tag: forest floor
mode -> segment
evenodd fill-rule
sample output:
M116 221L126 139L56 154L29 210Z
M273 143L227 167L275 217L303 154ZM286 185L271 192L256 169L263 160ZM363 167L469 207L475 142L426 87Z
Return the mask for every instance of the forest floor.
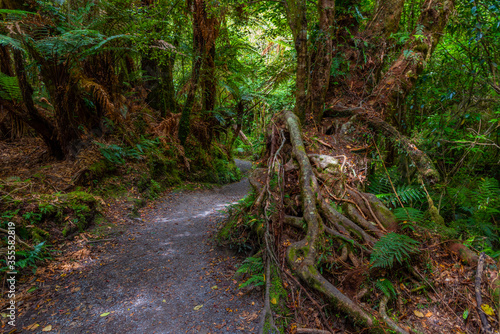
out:
M66 246L62 256L47 267L39 267L36 274L31 280L31 292L21 293L17 323L18 330L35 333L43 330L58 333L252 333L258 330L259 313L262 308L261 298L259 293L245 294L238 289L238 282L233 278L239 258L229 250L219 248L214 239L217 224L224 216L223 208L247 195L250 187L246 178L239 182L208 190L188 191L184 190L171 193L140 210L140 218L130 218L117 201L108 208L108 219L112 218L113 222L103 239L93 241L82 234ZM250 162L236 161L244 173L252 166Z

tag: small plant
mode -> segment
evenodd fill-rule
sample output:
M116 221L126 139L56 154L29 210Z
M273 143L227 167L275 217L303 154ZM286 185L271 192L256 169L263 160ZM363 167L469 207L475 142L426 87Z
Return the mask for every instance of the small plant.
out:
M38 244L32 249L30 250L16 251L16 258L17 260L15 266L16 266L16 270L32 267L34 271L37 267L37 261L48 259L49 257L47 252L45 252L46 248L45 241ZM0 272L4 272L9 271L9 267L0 267ZM5 259L1 261L5 264Z
M264 273L264 268L262 258L247 257L249 258L245 259L240 267L236 272L239 273L247 274L251 275L249 279L240 285L240 289L248 286L252 286L254 287L264 285L265 281L263 271Z
M419 253L418 245L420 243L407 236L398 234L394 232L392 232L382 237L378 242L375 243L371 257L371 263L373 267L386 268L392 268L397 260L401 265L411 254Z
M394 286L390 280L383 278L379 279L375 282L375 287L378 289L385 295L389 298L394 298L397 294L397 293Z
M26 212L22 217L30 223L30 224L40 222L42 219L42 214L33 212L29 211L31 212Z

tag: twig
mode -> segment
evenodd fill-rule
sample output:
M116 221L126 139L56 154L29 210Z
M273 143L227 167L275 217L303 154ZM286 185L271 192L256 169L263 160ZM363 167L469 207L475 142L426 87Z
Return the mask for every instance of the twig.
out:
M484 267L485 253L482 251L479 257L477 270L475 282L475 292L477 304L477 310L479 314L481 320L482 326L482 332L488 334L492 334L493 330L491 327L485 314L481 307L482 303L481 287L483 268Z
M33 246L31 246L23 241L15 234L15 236L16 242L30 249L33 249ZM8 230L1 228L0 229L0 233L10 234Z

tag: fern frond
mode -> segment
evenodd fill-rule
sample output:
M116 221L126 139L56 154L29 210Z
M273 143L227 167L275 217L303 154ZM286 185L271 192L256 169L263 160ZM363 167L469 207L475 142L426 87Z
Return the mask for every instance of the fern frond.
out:
M109 95L103 86L87 78L80 77L79 81L82 88L93 96L94 100L100 105L106 115L113 115L116 109Z
M259 273L263 272L264 268L262 258L247 257L243 262L242 265L238 268L237 273Z
M373 267L388 268L392 268L397 260L401 265L412 254L419 252L418 245L420 243L405 235L402 235L392 232L382 237L378 242L375 243L371 256L371 263Z
M394 286L390 280L383 278L382 279L378 279L375 283L375 287L377 288L388 297L391 298L396 297L397 293Z
M414 222L420 224L424 223L425 219L425 213L421 210L410 207L406 207L404 208L397 208L393 210L393 212L396 218L399 222L405 221L409 221Z
M19 50L25 53L26 52L24 48L23 47L21 42L11 37L5 35L1 35L0 33L0 45L3 46L7 46L13 48L11 49Z
M483 207L487 207L494 203L498 203L500 200L500 190L499 183L496 179L492 178L484 178L479 185L477 192L476 190L478 205L479 208Z

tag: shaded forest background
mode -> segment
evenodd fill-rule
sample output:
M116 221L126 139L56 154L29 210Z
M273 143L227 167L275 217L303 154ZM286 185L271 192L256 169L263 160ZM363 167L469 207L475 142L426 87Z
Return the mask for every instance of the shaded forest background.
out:
M499 223L500 217L500 73L500 7L496 1L393 0L389 1L299 0L273 1L110 1L0 1L0 197L1 231L5 233L8 221L15 221L23 249L19 251L19 270L26 273L51 255L49 244L56 244L96 224L106 224L100 212L110 199L123 198L131 214L172 187L196 183L228 183L242 178L232 159L238 157L256 161L261 165L253 177L255 192L234 210L231 222L220 230L221 242L253 255L241 268L245 287L268 285L262 277L278 277L280 281L272 286L301 286L285 275L286 264L319 295L300 306L288 293L281 293L282 303L267 305L263 322L269 327L294 332L298 322L328 329L336 325L326 316L340 309L362 327L407 332L387 316L385 308L393 304L392 318L406 320L403 310L415 308L409 294L438 294L433 267L459 265L452 275L468 277L459 263L474 271L481 251L487 255L491 271L500 255ZM316 305L315 298L332 298L292 262L302 261L314 252L292 255L293 243L314 230L311 221L317 221L318 235L331 234L313 242L319 250L312 261L316 268L355 303L298 316L291 311ZM478 325L487 329L478 307L474 314L467 298L458 299L448 313L450 326L468 332ZM341 228L329 233L321 221L338 220L337 212L364 227L350 235ZM500 282L489 276L489 285L483 292L498 313ZM371 290L380 295L385 303L366 302L376 315L358 309L358 304ZM307 191L319 211L307 218ZM388 211L386 218L373 208L375 202ZM309 227L302 231L302 223L289 217L303 217ZM446 259L433 258L432 252L450 254ZM322 164L326 154L337 160ZM489 323L498 324L498 320L490 314ZM401 284L409 284L406 298ZM410 256L423 253L421 262ZM320 209L325 198L329 207ZM273 314L280 314L275 326ZM309 184L322 183L308 190Z

